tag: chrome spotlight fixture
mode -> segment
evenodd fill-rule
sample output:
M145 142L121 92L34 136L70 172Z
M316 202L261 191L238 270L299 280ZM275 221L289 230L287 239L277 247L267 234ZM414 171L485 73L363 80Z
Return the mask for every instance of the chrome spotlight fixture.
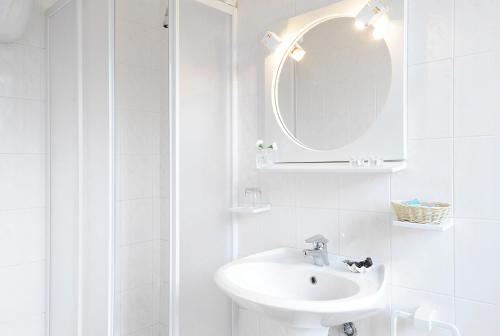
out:
M297 43L296 43L289 53L289 56L297 62L300 62L304 57L306 53L306 51Z
M268 31L264 36L261 41L263 45L267 47L268 50L272 52L275 51L282 42L278 35L277 36L274 32Z
M356 17L355 20L355 27L358 29L364 29L371 25L374 28L373 35L375 39L379 39L383 38L388 27L389 19L387 14L388 8L384 0L368 0L367 4L363 7Z

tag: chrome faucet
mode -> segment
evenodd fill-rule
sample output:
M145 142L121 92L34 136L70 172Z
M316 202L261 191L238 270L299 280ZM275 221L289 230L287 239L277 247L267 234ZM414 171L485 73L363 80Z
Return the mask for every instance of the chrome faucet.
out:
M318 234L305 240L304 242L314 244L312 249L303 249L304 256L311 256L313 259L314 265L319 266L329 266L330 264L328 254L327 246L328 240L322 235Z

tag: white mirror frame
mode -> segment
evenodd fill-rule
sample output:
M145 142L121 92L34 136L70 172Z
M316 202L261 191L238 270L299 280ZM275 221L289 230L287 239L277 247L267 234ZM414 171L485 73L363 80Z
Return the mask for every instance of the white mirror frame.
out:
M334 150L316 150L305 147L292 136L282 122L278 101L278 87L279 79L283 65L290 50L295 43L311 29L324 22L335 18L346 17L355 17L367 2L366 0L345 0L292 18L269 29L279 34L283 42L265 58L265 95L266 99L264 141L268 143L275 142L279 145L275 163L312 162L346 162L353 156L359 156L366 157L375 155L387 161L405 161L407 154L407 122L407 59L406 50L407 0L387 0L391 24L385 39L391 56L392 70L391 86L388 97L379 117L365 134L350 144Z

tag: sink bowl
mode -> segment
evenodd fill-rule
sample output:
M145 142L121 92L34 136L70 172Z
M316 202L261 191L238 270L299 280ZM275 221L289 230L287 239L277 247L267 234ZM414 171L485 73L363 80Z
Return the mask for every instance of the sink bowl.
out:
M387 281L386 269L384 265L374 265L372 271L362 274L349 272L342 262L343 258L330 254L330 266L321 267L313 265L311 259L304 257L301 250L289 248L283 248L253 255L222 266L215 274L215 282L230 298L244 308L260 312L275 320L298 330L308 330L307 335L313 328L318 331L317 335L326 335L328 328L369 317L384 309L386 304L385 290Z

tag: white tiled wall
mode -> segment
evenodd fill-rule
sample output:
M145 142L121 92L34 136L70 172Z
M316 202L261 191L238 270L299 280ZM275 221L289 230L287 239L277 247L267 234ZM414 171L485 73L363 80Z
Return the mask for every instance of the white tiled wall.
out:
M33 336L44 335L45 294L45 248L44 244L45 230L45 165L46 159L45 136L45 101L43 79L44 53L45 44L43 36L44 26L43 14L44 0L37 0L35 4L28 28L21 39L12 44L0 44L0 299L0 335Z
M334 0L240 0L239 70L240 88L240 190L250 186L260 186L274 207L271 212L241 219L239 230L240 255L244 255L279 246L303 247L302 240L315 233L324 233L331 241L331 251L355 257L372 256L391 265L392 307L412 309L425 302L438 307L440 318L457 323L463 336L500 333L500 273L494 265L500 252L498 241L500 234L500 94L500 40L497 34L500 24L495 15L500 9L500 2L489 0L409 0L409 110L409 169L392 176L313 174L258 174L254 168L254 144L262 135L264 103L263 66L265 50L260 43L260 38L273 22L334 2ZM418 232L390 226L390 200L414 198L453 202L457 227L445 233ZM248 311L241 311L239 333L246 336L286 335L285 329ZM366 336L388 336L388 312L377 318L359 324ZM421 335L402 323L400 336ZM432 335L449 335L436 330Z
M117 137L117 192L118 196L117 211L118 216L117 279L117 299L116 335L127 336L153 336L166 335L168 319L166 309L167 304L168 258L168 203L168 118L168 101L162 97L168 96L168 33L162 26L162 16L165 12L166 0L137 1L133 0L116 0L116 73Z

